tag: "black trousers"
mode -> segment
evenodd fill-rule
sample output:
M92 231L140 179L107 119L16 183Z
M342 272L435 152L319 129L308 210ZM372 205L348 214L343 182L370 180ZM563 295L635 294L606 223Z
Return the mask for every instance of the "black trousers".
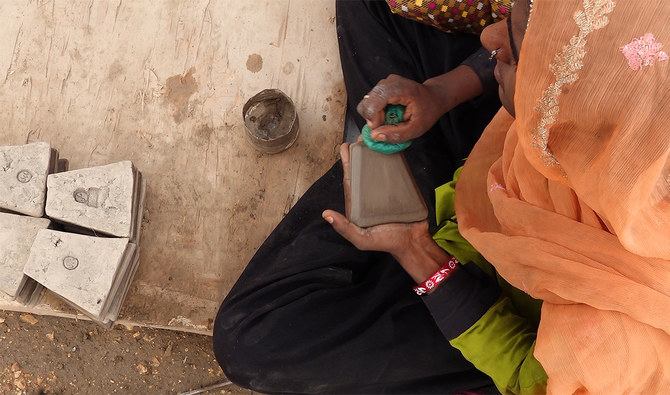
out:
M341 166L339 161L309 189L261 246L221 306L214 327L214 349L216 357L228 378L240 386L267 393L455 393L469 390L485 393L497 392L488 377L477 370L443 337L421 299L412 292L413 281L387 253L359 251L334 231L320 216L325 208L344 210ZM337 0L337 26L343 72L349 100L349 111L354 113L358 101L381 79L393 73L421 81L452 69L480 47L477 36L450 34L392 15L384 1ZM404 153L430 209L429 219L434 227L434 188L450 180L456 167L460 165L500 104L494 99L463 104L446 115L425 135L415 141ZM364 121L356 115L358 126Z

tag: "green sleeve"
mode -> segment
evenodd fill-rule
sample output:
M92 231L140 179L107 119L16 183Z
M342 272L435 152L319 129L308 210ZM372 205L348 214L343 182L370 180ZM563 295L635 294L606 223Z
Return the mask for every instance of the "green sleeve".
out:
M490 376L502 394L538 394L546 392L547 376L543 368L533 355L535 345L536 333L528 321L514 313L514 307L509 298L502 296L494 306L472 326L459 336L449 341L453 346L461 351L465 358L481 371Z
M496 276L495 270L474 248L467 240L460 235L454 208L455 188L462 166L456 170L453 180L435 189L436 205L436 217L437 229L432 236L436 243L446 251L457 258L462 263L473 262L488 275L492 277Z
M453 181L436 189L436 209L438 229L432 236L438 244L461 262L470 262L476 265L491 277L496 279L502 290L502 295L494 305L490 307L483 316L464 332L450 341L476 368L490 376L502 394L537 394L546 392L547 376L543 368L533 355L541 301L533 299L526 294L510 285L496 273L494 268L459 234L454 208L454 199L455 185L461 169L457 169Z

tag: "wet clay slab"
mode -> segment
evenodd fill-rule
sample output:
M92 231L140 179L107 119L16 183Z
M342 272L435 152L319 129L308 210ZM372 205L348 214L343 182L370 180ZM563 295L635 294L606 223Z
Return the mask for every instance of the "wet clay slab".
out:
M367 227L387 223L399 222L404 223L419 221L426 219L428 211L408 166L401 152L390 154L384 154L371 150L362 142L350 145L350 186L349 219L358 226Z
M123 161L113 164L83 169L50 175L47 180L47 193L46 214L52 219L117 237L131 237L134 226L137 208L135 203L137 193L136 172L131 161Z
M24 273L84 312L92 318L101 321L105 320L110 306L114 300L120 284L119 279L123 277L123 269L128 267L137 248L126 238L105 238L48 230L39 230L32 247L29 258L24 268Z
M6 213L0 213L0 290L12 298L16 298L26 281L23 270L29 256L31 247L38 231L47 228L51 222L45 218L37 218Z
M46 185L46 179L52 167L52 151L48 142L38 142L24 145L0 147L0 208L32 216L39 217L43 216L44 212Z

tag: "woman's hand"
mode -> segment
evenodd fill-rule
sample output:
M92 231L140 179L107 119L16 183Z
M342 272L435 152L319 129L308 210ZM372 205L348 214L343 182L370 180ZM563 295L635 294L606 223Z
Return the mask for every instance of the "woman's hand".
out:
M352 223L344 215L332 210L324 210L322 217L331 224L336 231L360 250L381 251L391 253L417 283L421 283L437 271L448 259L448 254L436 244L429 233L427 221L408 223L396 223L384 224L366 228L362 228ZM341 153L344 177L344 189L347 212L350 199L349 144L344 143L341 147Z
M407 141L423 135L427 131L437 122L439 118L454 107L461 103L476 97L482 93L481 81L469 66L459 66L453 70L420 83L397 75L391 75L379 82L363 99L357 106L357 110L361 116L367 120L368 126L372 129L371 136L374 140L395 143ZM405 106L403 121L396 126L384 124L384 108L390 104L397 104Z
M439 98L432 91L422 84L397 75L390 75L378 83L363 99L358 105L357 110L367 121L368 126L372 129L371 136L373 140L395 143L407 141L420 136L430 129L444 113L440 107ZM397 104L405 106L403 121L396 126L384 124L384 109L389 104Z
M360 250L373 251L381 251L390 253L396 258L404 256L406 252L421 245L424 238L429 237L427 221L423 221L410 223L395 223L383 224L365 228L358 227L341 214L332 210L325 210L322 215L325 220L330 223L337 232Z

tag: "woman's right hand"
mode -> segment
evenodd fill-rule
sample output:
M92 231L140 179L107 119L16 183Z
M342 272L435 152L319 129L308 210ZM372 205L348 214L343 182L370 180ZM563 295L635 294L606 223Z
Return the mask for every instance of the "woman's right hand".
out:
M429 79L421 83L396 75L391 75L379 82L363 99L358 105L357 110L361 116L367 120L368 126L372 129L371 136L373 140L395 143L403 142L419 137L429 130L437 121L443 115L459 104L483 94L481 80L470 66L462 65L448 72ZM405 106L403 121L396 126L384 124L384 108L391 103Z
M440 107L439 98L428 86L400 76L392 74L378 83L363 99L357 106L357 110L362 117L366 119L368 126L372 129L371 136L373 140L398 143L410 140L422 135L434 125L444 112ZM405 106L403 121L396 126L392 125L385 125L384 118L384 108L391 103Z

